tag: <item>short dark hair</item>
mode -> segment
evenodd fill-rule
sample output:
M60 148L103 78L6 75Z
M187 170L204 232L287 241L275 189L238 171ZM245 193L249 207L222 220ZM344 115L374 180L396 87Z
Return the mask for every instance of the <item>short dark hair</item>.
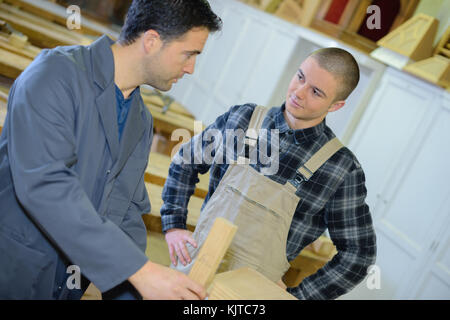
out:
M342 100L346 100L347 98L356 87L359 81L360 75L359 67L353 55L343 49L333 47L323 48L315 51L308 56L315 59L321 68L325 69L339 79L341 83L335 98L337 101Z
M133 0L128 12L119 38L119 42L124 45L132 44L143 32L152 29L156 31L160 34L162 40L166 42L176 39L180 37L193 28L198 27L202 27L207 28L211 33L220 30L222 26L222 21L212 10L207 0Z

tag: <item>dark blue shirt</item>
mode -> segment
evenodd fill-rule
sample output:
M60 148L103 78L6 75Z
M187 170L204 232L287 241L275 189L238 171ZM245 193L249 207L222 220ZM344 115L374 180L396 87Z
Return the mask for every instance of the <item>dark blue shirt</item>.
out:
M118 87L119 86L115 85L116 94L117 108L117 117L119 133L119 142L121 139L122 133L125 126L126 121L130 106L133 99L133 96L136 90L135 90L131 93L127 99L125 99L122 92Z

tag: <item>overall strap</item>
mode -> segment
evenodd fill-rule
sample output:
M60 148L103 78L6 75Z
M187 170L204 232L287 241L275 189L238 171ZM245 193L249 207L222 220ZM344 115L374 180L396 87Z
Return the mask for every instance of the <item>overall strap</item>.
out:
M249 126L246 133L245 144L252 146L252 147L256 145L258 138L258 134L266 115L269 110L270 109L262 106L256 106L253 112L252 116L250 120Z
M332 156L339 150L344 146L337 137L336 137L329 141L310 158L303 166L298 169L298 172L303 176L306 181L310 179L313 174Z
M306 181L310 179L315 172L329 159L344 146L339 139L335 137L326 143L301 167L297 171L303 176Z

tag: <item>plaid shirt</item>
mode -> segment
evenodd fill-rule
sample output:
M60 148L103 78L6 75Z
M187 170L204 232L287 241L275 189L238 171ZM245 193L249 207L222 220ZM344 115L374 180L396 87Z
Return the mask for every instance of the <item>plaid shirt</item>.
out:
M304 279L298 287L286 289L300 299L334 299L350 290L363 280L367 274L367 268L375 262L376 252L376 239L368 206L365 202L366 192L364 172L356 158L350 150L344 146L326 162L308 181L304 181L297 189L297 194L300 198L291 225L287 241L287 259L291 261L297 257L301 250L324 233L327 227L330 237L339 252L328 263L314 274ZM194 152L196 143L204 148L212 142L198 134L187 144L181 148L170 167L168 177L164 187L162 196L164 203L161 209L163 231L173 228L186 228L187 205L198 181L198 173L203 174L210 170L209 190L204 202L203 208L213 194L228 167L228 164L207 164L197 160L192 164L176 164L176 159L182 156L186 145L190 144L192 155L198 157L201 152ZM291 130L283 117L284 106L270 109L263 123L262 129L279 129L279 166L277 174L268 177L279 183L284 184L294 179L298 168L302 165L328 141L335 137L331 129L323 122L314 127L300 130ZM241 129L246 132L255 104L246 104L233 107L226 113L216 119L202 134L213 128L223 133L228 129ZM261 164L251 165L259 171Z

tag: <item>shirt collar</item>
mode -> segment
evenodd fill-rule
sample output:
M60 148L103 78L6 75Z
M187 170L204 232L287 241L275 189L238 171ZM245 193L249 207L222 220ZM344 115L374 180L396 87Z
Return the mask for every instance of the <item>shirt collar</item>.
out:
M134 89L127 99L125 99L123 94L122 92L116 84L114 84L115 86L116 95L120 102L123 103L128 103L133 99L136 94L140 94L140 90L139 86Z
M275 117L275 127L279 130L280 134L285 133L294 134L294 140L296 144L300 144L302 141L315 139L323 133L325 129L326 125L325 119L320 123L316 126L304 129L299 129L295 130L290 128L285 119L283 115L285 108L285 104L283 104L278 110Z

